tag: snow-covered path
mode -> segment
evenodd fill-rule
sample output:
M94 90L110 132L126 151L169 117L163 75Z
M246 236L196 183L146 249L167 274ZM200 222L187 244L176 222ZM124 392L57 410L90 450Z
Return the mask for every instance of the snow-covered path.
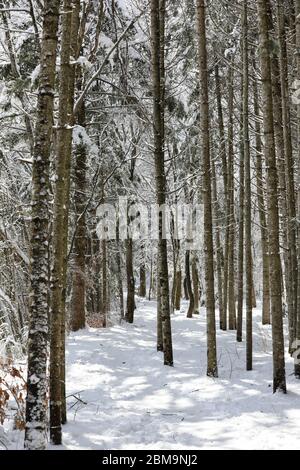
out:
M206 377L206 356L205 311L201 311L200 317L189 320L185 318L184 312L176 314L172 319L173 331L175 368L170 368L162 366L162 355L155 350L156 308L154 303L139 301L135 325L123 325L104 330L90 329L70 336L68 343L68 395L79 396L82 402L75 400L72 396L68 397L69 421L64 428L64 448L71 449L281 449L300 449L300 384L290 375L288 396L273 395L271 385L272 358L270 352L270 328L261 326L259 322L259 312L255 311L255 344L254 372L245 372L245 344L237 345L234 332L218 333L219 379L215 380ZM288 361L287 375L292 374L292 361Z

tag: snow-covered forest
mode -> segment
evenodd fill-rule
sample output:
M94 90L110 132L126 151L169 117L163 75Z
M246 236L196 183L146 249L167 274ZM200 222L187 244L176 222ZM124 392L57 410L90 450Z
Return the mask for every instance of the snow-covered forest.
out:
M0 0L0 450L183 449L300 449L300 0L12 0Z

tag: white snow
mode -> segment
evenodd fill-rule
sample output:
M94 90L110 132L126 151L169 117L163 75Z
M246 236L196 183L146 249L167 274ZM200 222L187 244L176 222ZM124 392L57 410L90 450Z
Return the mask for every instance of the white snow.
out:
M32 72L30 76L31 81L31 85L35 85L34 84L37 80L39 77L41 69L40 64L32 71Z
M135 4L127 1L129 0L117 0L117 3L125 15L129 16L141 14L138 8L134 5Z
M69 421L64 428L64 449L272 449L300 449L300 383L291 376L293 365L292 360L287 358L287 372L289 392L286 396L272 393L271 327L263 327L260 323L261 312L255 309L254 362L255 371L245 372L245 344L236 344L234 332L218 333L218 343L219 379L206 378L206 333L205 310L201 309L201 317L187 320L184 312L178 313L172 318L175 368L163 367L162 354L155 351L156 307L154 302L139 301L135 325L123 325L104 330L88 329L69 337L67 358L68 381L67 385L68 395L76 395L81 401L68 397Z
M11 300L5 293L0 286L0 299L2 299L5 303L6 301L6 303L13 312L15 309L15 307L13 305Z
M233 56L236 52L236 48L234 45L233 47L226 49L224 53L225 58L228 58L228 56Z
M75 125L73 128L73 145L84 145L90 150L91 154L97 155L98 151L97 147L92 141L88 135L85 128L79 125Z
M81 56L77 59L76 63L87 69L90 69L92 66L91 62L89 62L89 61L86 57L82 56Z
M234 332L218 333L218 349L219 379L206 378L206 334L205 309L201 309L200 317L188 320L183 311L172 317L175 368L163 367L161 353L156 353L156 303L139 300L135 325L121 324L108 329L88 329L70 335L67 342L67 372L68 422L63 429L64 445L59 447L49 445L49 449L73 450L134 449L179 450L206 449L245 450L300 449L300 383L292 376L293 362L287 355L287 373L289 393L285 395L272 393L271 327L263 327L260 322L261 314L259 310L254 310L254 372L245 372L245 344L236 344ZM6 426L5 447L23 449L23 432L9 430Z
M35 375L37 374L32 374L29 379L29 380L31 384L35 384L39 382L40 380L40 378Z

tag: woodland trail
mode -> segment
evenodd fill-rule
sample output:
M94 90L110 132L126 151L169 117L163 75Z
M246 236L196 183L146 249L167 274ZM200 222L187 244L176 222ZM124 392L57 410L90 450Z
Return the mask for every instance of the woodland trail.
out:
M254 311L254 372L245 372L245 344L236 344L234 332L218 333L218 358L220 379L214 380L206 377L206 354L205 309L201 310L200 316L191 320L186 319L184 311L176 313L172 320L175 363L175 368L163 367L161 354L155 351L156 306L154 302L139 301L135 325L118 325L106 330L89 329L71 335L68 340L67 354L69 423L64 427L64 449L283 449L299 449L300 419L300 396L296 381L292 375L292 361L288 360L289 392L287 396L272 393L272 378L271 333L270 328L260 326L260 310Z

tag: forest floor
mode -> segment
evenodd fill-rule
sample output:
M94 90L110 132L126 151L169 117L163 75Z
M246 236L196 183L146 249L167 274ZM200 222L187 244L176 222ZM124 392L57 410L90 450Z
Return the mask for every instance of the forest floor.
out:
M88 329L69 336L67 350L67 364L68 423L64 428L64 445L61 449L231 449L300 449L300 384L293 376L293 361L287 358L288 395L272 394L271 328L260 325L261 311L254 310L254 370L250 373L245 371L245 344L236 344L235 332L218 332L218 351L219 379L206 378L206 333L205 310L201 310L200 316L191 320L186 318L184 309L172 318L175 368L164 367L162 354L156 352L156 303L139 300L135 325L122 324L106 330ZM13 446L21 449L22 441L20 433Z

